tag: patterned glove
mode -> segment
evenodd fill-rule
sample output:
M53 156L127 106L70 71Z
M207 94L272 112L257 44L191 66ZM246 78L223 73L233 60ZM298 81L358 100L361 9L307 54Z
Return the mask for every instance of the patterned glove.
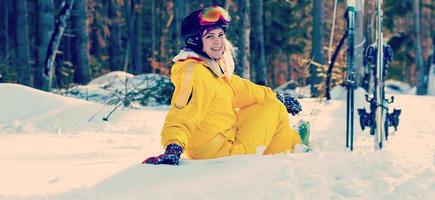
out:
M277 99L282 102L285 106L288 112L289 113L293 115L293 116L297 114L302 111L302 107L298 100L288 95L277 94Z
M181 155L183 151L182 147L176 144L169 144L166 149L166 151L162 154L156 157L150 157L146 159L146 160L141 163L145 164L159 164L178 165L179 163L180 155Z

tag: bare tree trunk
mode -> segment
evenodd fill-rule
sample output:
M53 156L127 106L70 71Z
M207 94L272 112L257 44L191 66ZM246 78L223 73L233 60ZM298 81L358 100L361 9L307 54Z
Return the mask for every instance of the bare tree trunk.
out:
M241 66L243 67L243 71L242 74L243 78L250 79L250 27L250 0L243 0L242 3L243 7L242 26L242 36L240 40L241 42L240 49L240 56L242 59Z
M47 48L46 56L44 60L44 66L43 73L44 81L43 90L50 90L52 87L52 83L55 76L55 72L60 72L62 67L55 67L57 51L61 42L63 34L67 25L67 20L69 19L74 2L74 0L68 2L64 0L58 15L56 16L55 25L53 33L50 37L50 39L48 43ZM69 51L65 51L62 57L67 57ZM69 44L70 40L66 40L66 43ZM69 49L68 46L64 49Z
M97 18L98 13L98 9L97 6L99 5L94 5L95 7L93 8L92 17L93 18L92 23L90 26L91 29L90 34L90 41L91 39L90 46L90 55L91 55L95 58L97 62L101 62L100 57L101 59L101 48L99 40L101 39L99 33L99 32L101 28L101 23L100 19Z
M435 36L432 32L432 54L430 57L429 61L428 82L428 94L431 95L435 95Z
M428 26L429 33L429 37L431 37L432 41L432 47L431 45L432 51L428 59L428 66L427 71L428 69L427 76L427 94L430 95L435 95L435 31L432 24L429 23ZM430 7L430 11L428 15L428 21L431 22L433 21L433 17L435 5L434 7L432 3L432 7Z
M16 22L14 27L16 32L15 41L15 50L16 60L18 79L18 83L26 85L31 86L31 78L30 71L31 67L30 62L30 56L28 32L28 23L27 16L28 14L26 1L20 0L14 0L13 3L15 14L14 14Z
M141 52L138 51L138 36L139 30L136 29L140 27L138 27L137 24L137 18L138 14L135 9L136 4L136 0L126 0L124 3L124 8L128 33L129 52L128 61L129 59L128 71L135 74L138 74L142 72L141 68L140 59Z
M176 49L179 50L181 49L183 44L184 44L184 41L182 41L181 30L181 23L185 15L185 1L183 0L175 0L175 7L176 25L176 30L177 36Z
M372 22L373 18L373 8L374 10L373 4L373 0L365 0L367 1L364 7L365 7L366 18L365 19L365 40L366 38L365 47L370 46L373 40L373 32L372 28L373 26Z
M287 54L286 56L287 70L287 81L292 80L292 63L291 54Z
M73 28L74 36L73 51L75 55L72 60L75 67L74 76L74 82L81 84L87 84L90 80L90 70L88 57L87 36L87 27L86 23L87 13L87 0L78 0L74 5L76 14L73 18Z
M323 8L322 1L320 0L314 0L313 3L313 9L312 13L313 17L313 21L312 44L312 52L313 60L318 63L320 64L324 64L324 58L322 50L323 48ZM313 97L317 97L319 92L317 88L316 87L317 84L319 84L321 79L318 75L317 70L317 66L311 64L310 69L310 78L311 90L311 94Z
M151 58L151 44L152 46L151 35L152 29L151 12L152 8L149 0L146 1L140 0L141 8L142 8L140 13L139 14L140 16L138 20L139 20L141 25L140 26L140 35L138 35L139 45L139 51L141 51L141 55L140 60L142 67L141 66L142 72L143 73L150 73L151 71L150 56Z
M158 60L162 63L167 63L170 61L169 56L169 51L171 43L170 32L169 32L171 24L174 19L174 12L170 5L170 2L166 2L163 4L163 8L160 16L161 16L162 21L161 22L162 32L160 36L160 60ZM167 71L164 65L159 65L159 69L158 73L165 74Z
M132 23L133 18L131 10L131 4L135 3L130 1L135 1L133 0L125 0L123 9L125 17L127 28L127 41L128 45L127 45L129 49L128 50L128 56L126 56L127 62L128 63L127 67L127 71L131 73L134 73L135 69L135 66L133 62L133 58L134 50L135 46L133 40L134 42L133 22Z
M10 49L9 39L10 41L9 34L9 16L10 12L9 8L10 4L9 1L2 1L1 3L2 7L0 9L4 10L3 11L2 22L3 20L3 31L2 29L3 35L4 45L0 45L1 46L2 46L0 50L0 56L4 56L5 60L7 60L6 59L10 53L9 52L11 48Z
M109 5L109 9L108 14L110 20L109 25L110 34L109 38L110 44L108 45L109 59L110 69L113 71L117 71L122 70L122 63L121 44L121 40L120 29L119 25L120 23L119 8L118 3L114 0L107 0Z
M426 83L427 79L426 71L424 68L423 56L422 45L422 41L421 34L422 36L421 23L421 0L414 0L413 2L414 18L414 23L415 45L415 62L417 70L417 94L420 95L426 95L427 93Z
M131 3L131 8L133 19L134 24L133 25L133 30L134 36L132 40L134 44L134 51L132 51L133 60L134 66L134 73L137 74L141 74L145 71L143 69L142 54L142 47L140 39L142 31L142 25L143 23L141 14L142 10L140 10L136 11L136 7L138 4L140 8L144 7L140 5L140 0L132 0Z
M5 53L6 57L9 53L10 46L9 39L10 41L9 34L10 27L9 20L10 20L9 17L10 11L9 9L10 5L9 1L4 1L5 5L5 19L4 17L5 23L5 30L4 28L5 34L5 48L6 48Z
M254 62L255 64L256 62L254 69L256 69L256 75L255 79L256 83L263 85L267 85L267 76L266 78L267 71L265 59L264 37L263 8L263 0L254 0L253 4L256 11L254 15L255 37L253 37L255 41L254 40L255 48L253 52L254 52L255 58L253 59L259 59Z
M49 80L43 76L45 65L45 60L47 56L49 41L50 43L50 38L54 31L54 11L53 0L38 0L38 24L36 40L37 55L36 58L36 70L34 75L35 77L35 87L44 90L48 90Z
M157 31L156 22L156 0L152 0L151 11L151 19L152 23L151 28L151 49L151 63L156 61L156 55L157 51L156 46L156 29ZM150 67L152 68L150 72L155 72L155 71L154 67Z
M159 58L160 58L159 60L161 63L166 56L165 45L166 47L166 41L165 37L167 33L167 29L164 24L163 22L167 20L165 20L165 12L160 12L159 15L161 20L160 24L161 30L160 38L159 50L160 48ZM161 74L162 68L161 70L161 66L158 66L158 70L156 72L160 74ZM163 8L164 10L164 5ZM163 11L162 9L161 11Z

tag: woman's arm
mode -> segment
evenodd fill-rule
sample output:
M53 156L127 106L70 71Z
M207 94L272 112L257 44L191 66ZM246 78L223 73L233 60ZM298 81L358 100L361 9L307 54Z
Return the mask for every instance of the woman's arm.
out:
M246 79L240 78L239 76L235 75L233 75L231 81L232 85L235 90L235 103L238 108L242 108L250 105L258 103L262 103L269 100L276 99L276 95L272 90L271 88L255 84L250 81Z
M298 100L288 95L283 95L274 93L271 88L255 84L250 81L246 79L241 78L235 75L232 79L232 83L236 93L235 98L237 108L241 108L257 103L262 103L269 100L273 99L277 99L283 103L287 110L289 114L295 115L299 113L302 109L302 107Z
M192 133L198 125L204 118L204 116L208 109L214 96L213 91L207 90L207 86L203 78L211 73L202 66L196 63L192 63L187 63L177 72L173 78L173 82L175 86L175 90L172 98L171 107L167 115L161 135L162 135L162 139L161 143L165 147L170 144L177 144L184 148L185 148Z

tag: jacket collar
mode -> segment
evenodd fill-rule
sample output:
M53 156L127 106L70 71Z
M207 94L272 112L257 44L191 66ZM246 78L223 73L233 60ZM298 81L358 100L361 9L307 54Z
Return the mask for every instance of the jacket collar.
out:
M183 62L190 59L194 60L197 62L199 62L213 72L213 74L217 76L218 77L222 75L223 75L222 69L219 67L219 63L215 61L205 57L201 56L193 51L189 49L183 49L171 60L174 62Z
M189 49L182 49L176 56L172 58L172 61L175 62L182 62L189 59L193 59L197 61L202 61L201 57L196 53L193 51Z

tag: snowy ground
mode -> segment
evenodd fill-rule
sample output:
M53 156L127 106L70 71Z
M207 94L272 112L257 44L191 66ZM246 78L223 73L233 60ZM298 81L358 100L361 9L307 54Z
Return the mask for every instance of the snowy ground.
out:
M312 124L311 144L314 151L307 153L282 154L270 156L248 155L209 160L183 160L180 166L156 166L139 164L145 157L161 153L163 149L160 145L160 131L168 107L150 108L142 110L124 110L115 112L107 121L100 120L109 113L112 107L56 95L13 84L0 84L0 199L432 199L435 195L435 125L433 117L435 113L435 97L396 94L395 107L403 109L398 133L391 136L384 150L376 152L373 148L373 137L361 131L357 120L355 120L355 149L353 153L345 149L345 92L336 89L333 94L335 100L319 103L314 99L302 99L304 110L301 115L290 120L296 121L300 118L308 119ZM357 90L357 107L363 104L361 91Z

